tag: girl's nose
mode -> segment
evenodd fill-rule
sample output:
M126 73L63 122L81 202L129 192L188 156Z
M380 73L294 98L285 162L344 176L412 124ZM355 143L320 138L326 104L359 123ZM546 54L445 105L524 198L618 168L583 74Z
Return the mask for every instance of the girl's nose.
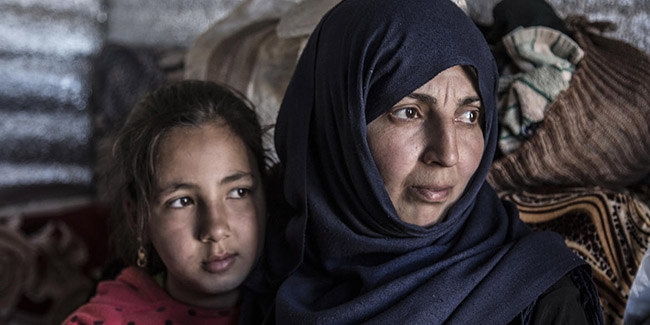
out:
M445 167L450 167L458 164L458 152L456 131L454 121L448 121L441 119L433 119L426 122L423 126L425 129L423 133L423 139L424 151L422 154L422 161L429 165L439 165Z
M206 243L211 242L216 243L226 238L230 237L230 229L228 220L229 220L228 214L226 210L218 204L211 204L210 206L206 207L199 217L201 221L199 225L199 238L201 241Z

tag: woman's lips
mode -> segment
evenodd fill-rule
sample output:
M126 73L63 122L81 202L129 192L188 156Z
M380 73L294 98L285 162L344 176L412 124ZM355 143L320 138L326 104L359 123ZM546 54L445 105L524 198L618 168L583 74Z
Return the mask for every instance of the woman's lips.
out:
M418 186L414 186L410 188L415 195L415 196L422 200L426 202L433 203L438 203L446 201L451 191L452 187L434 187Z
M213 256L206 260L202 262L203 269L209 272L215 273L219 273L224 272L231 268L234 263L235 263L236 259L236 254L224 254L226 255Z

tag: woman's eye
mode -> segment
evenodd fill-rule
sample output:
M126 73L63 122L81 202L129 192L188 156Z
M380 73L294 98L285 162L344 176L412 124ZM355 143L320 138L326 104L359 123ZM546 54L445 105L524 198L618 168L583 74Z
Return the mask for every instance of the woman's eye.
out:
M246 188L235 188L237 189L233 189L228 195L228 198L240 199L245 197L250 194L251 190Z
M419 117L419 114L417 108L413 107L405 107L397 109L396 109L391 112L391 115L399 119L414 119Z
M462 122L469 124L475 124L478 122L479 118L479 111L477 110L470 110L472 111L467 111L462 114L458 119Z
M172 208L182 208L193 204L194 203L192 199L188 197L182 197L173 200L168 203L168 206Z

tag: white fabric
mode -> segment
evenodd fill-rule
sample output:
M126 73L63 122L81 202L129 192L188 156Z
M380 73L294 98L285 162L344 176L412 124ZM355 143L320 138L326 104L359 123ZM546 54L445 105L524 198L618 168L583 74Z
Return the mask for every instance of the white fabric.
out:
M624 318L624 325L643 324L650 324L650 248L644 255L630 290L628 301L626 307Z

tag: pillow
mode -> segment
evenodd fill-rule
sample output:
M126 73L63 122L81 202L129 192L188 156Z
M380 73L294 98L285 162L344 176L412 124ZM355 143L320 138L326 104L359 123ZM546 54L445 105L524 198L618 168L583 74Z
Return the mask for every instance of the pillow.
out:
M574 37L586 55L579 64L567 90L563 91L548 107L545 118L532 137L516 150L496 160L487 179L497 191L549 187L600 186L610 188L621 188L638 182L650 173L650 55L624 42L595 34L593 30L598 24L591 24L583 17L569 17L566 22L574 31Z

